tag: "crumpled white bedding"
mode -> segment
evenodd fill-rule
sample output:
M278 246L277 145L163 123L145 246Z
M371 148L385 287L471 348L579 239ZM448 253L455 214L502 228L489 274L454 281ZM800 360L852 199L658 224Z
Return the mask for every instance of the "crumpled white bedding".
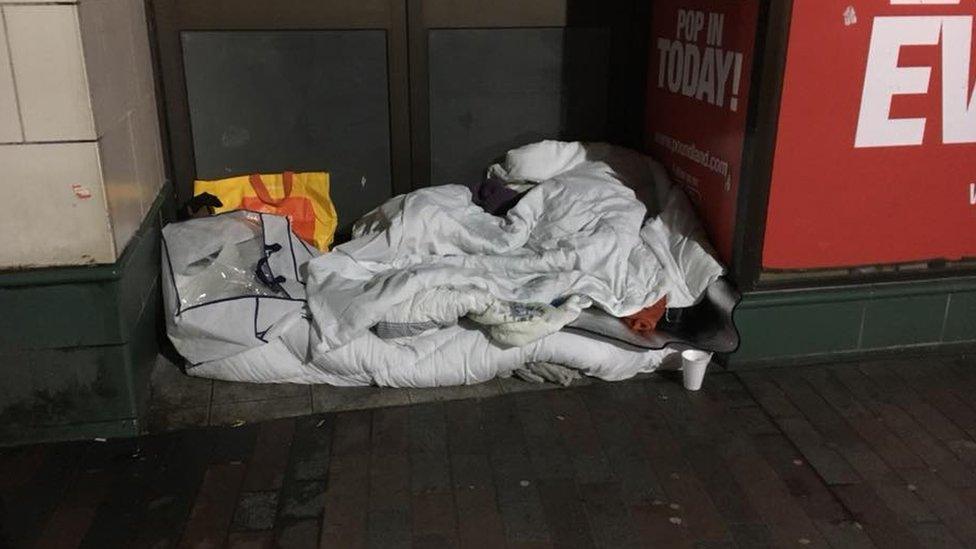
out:
M588 297L598 306L617 317L633 314L666 295L672 307L691 306L723 269L693 235L682 230L697 229L695 217L681 190L673 188L662 189L665 213L673 214L644 224L647 209L630 187L655 188L655 163L645 156L617 147L546 141L511 151L502 165L493 166L489 171L505 180L537 182L504 218L492 216L473 203L466 186L448 185L423 189L392 199L360 220L354 228L354 240L309 263L308 296L318 338L317 353L336 349L363 334L390 310L426 290L442 287L480 289L500 300L547 303L573 295ZM616 164L628 167L626 175L613 169Z
M489 214L472 203L469 189L458 184L427 188L393 198L355 224L353 240L308 263L307 299L312 323L297 313L281 321L268 343L227 359L200 364L189 371L194 375L241 381L317 383L421 387L478 383L507 375L529 363L558 363L606 380L625 379L657 367L671 351L634 349L609 340L557 331L560 326L521 326L497 322L490 328L473 325L466 315L476 319L504 303L576 304L584 307L591 303L618 317L632 314L664 297L675 307L691 306L724 271L713 257L685 195L671 185L662 168L644 155L611 146L547 141L510 151L504 162L489 169L494 176L531 189L503 219ZM382 339L370 329L382 323L425 324L431 328L409 337ZM661 212L647 220L646 201ZM557 323L572 322L572 307L569 315L553 316ZM635 198L634 188L644 193L644 202ZM491 336L499 325L505 326L500 335ZM517 336L505 344L505 332Z

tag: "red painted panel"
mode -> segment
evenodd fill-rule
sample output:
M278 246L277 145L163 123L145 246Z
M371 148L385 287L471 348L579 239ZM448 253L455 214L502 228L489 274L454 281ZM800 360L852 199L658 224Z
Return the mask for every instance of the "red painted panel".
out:
M905 262L939 258L956 259L976 256L976 98L973 94L974 67L973 22L976 0L795 0L794 4L763 255L763 267L774 269L817 268Z
M737 196L741 166L758 11L757 0L658 0L654 1L647 100L647 150L664 164L676 181L683 185L695 204L713 243L724 261L731 260Z

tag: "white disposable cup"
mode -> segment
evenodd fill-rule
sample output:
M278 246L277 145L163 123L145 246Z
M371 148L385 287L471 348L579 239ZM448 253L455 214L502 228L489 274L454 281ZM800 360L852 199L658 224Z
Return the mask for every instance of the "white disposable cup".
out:
M686 350L681 353L682 363L683 384L686 389L692 391L697 391L701 388L706 371L712 357L712 353L698 350Z

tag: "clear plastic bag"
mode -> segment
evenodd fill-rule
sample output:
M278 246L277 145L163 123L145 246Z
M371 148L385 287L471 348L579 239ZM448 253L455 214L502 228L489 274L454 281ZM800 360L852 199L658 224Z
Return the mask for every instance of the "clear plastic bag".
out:
M254 233L252 237L239 242L225 241L218 251L186 265L181 272L173 272L182 309L206 303L244 296L279 296L283 293L273 289L261 281L256 274L260 263L265 257L264 239L260 224L243 216L238 219Z

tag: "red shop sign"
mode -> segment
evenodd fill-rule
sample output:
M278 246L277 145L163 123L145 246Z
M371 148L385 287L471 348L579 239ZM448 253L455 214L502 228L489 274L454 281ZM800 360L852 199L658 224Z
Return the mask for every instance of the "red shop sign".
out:
M646 112L647 150L664 164L676 182L683 186L694 203L719 254L726 262L730 261L743 149L758 11L757 0L656 0L653 5L650 59Z
M953 260L976 256L976 106L973 33L976 0L794 0L763 252L763 266L770 269L800 269L908 262L940 258Z

